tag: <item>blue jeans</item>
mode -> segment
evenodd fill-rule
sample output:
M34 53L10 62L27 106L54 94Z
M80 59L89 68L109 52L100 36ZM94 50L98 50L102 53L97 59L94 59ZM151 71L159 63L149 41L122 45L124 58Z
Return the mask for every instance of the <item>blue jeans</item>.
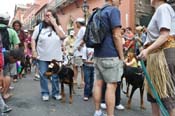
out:
M85 66L83 66L84 74L84 80L85 84L84 91L84 97L88 97L92 96L92 92L94 80L94 67L90 66L83 65Z
M41 91L42 96L45 95L49 95L48 82L48 80L46 76L44 76L44 73L47 71L49 63L48 61L44 61L38 60L39 68L40 81ZM58 95L59 93L59 86L58 77L59 79L58 75L52 75L51 79L52 87L52 96Z

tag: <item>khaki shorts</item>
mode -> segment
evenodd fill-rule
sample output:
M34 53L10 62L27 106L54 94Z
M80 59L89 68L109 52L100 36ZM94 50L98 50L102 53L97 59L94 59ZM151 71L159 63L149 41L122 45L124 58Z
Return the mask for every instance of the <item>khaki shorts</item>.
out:
M82 57L78 56L74 56L73 60L73 64L77 66L82 66L83 64L83 62Z
M106 82L107 83L120 82L121 80L121 78L123 74L123 62L121 60L120 61L118 57L104 58L98 58L96 57L94 61L95 67L95 72L97 81L98 80L102 80Z

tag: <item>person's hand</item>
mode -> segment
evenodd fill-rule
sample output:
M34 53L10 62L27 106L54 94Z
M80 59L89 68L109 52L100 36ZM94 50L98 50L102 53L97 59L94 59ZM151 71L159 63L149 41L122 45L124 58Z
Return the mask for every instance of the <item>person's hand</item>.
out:
M24 54L27 54L27 48L24 49Z
M32 51L32 57L35 59L37 59L37 55L38 56L36 51Z
M56 19L51 15L49 15L49 19L52 25L56 25L57 23L56 24Z
M127 50L128 52L128 48L127 47L124 48L126 52Z
M78 49L78 51L80 51L82 47L80 46L76 49Z
M138 56L139 60L140 59L146 60L147 57L149 52L148 53L148 49L143 49L139 55Z

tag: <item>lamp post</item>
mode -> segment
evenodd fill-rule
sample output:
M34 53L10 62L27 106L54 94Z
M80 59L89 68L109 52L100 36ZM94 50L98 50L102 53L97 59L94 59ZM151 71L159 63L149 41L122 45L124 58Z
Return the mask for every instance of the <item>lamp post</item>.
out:
M84 14L85 24L87 24L87 16L89 8L89 5L87 4L87 0L84 0L83 2L82 9Z

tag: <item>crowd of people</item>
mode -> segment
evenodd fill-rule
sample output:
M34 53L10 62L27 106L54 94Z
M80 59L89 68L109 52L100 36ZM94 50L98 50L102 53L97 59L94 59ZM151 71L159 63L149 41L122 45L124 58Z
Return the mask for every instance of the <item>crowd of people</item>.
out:
M2 59L0 63L0 112L5 113L13 110L4 101L5 99L9 99L12 95L9 90L13 88L10 84L12 79L14 83L24 77L26 73L23 67L25 66L25 60L13 62L8 62L5 58L6 52L15 49L21 49L25 56L30 58L30 63L35 66L35 75L34 79L40 81L41 93L41 99L48 102L50 98L50 93L48 85L49 80L47 78L44 74L47 70L50 62L54 59L62 64L71 66L74 72L74 85L76 88L78 73L80 68L81 82L79 88L84 88L83 100L87 101L93 96L95 107L95 111L94 116L105 116L100 108L107 110L107 116L114 116L114 109L123 110L126 108L120 103L121 95L120 86L122 82L121 78L123 74L123 68L124 64L131 67L142 68L138 57L147 61L147 68L152 82L159 96L165 107L171 116L175 116L175 108L174 93L175 88L174 69L174 56L173 56L175 44L174 33L175 13L171 6L165 2L168 2L165 0L151 0L151 4L156 8L155 13L152 18L148 27L137 25L133 32L131 27L123 28L121 23L119 6L122 0L105 0L105 6L101 13L103 20L106 24L108 30L100 47L90 48L86 47L86 44L83 38L86 32L86 23L84 18L80 17L75 20L75 24L78 30L79 31L72 30L67 33L62 28L56 12L53 10L48 10L45 12L44 19L38 22L33 32L29 30L23 30L21 22L18 20L14 21L11 28L8 25L10 17L7 13L0 14L0 43L0 59ZM54 74L51 78L52 89L51 93L51 97L57 100L62 99L59 89L59 75ZM160 116L160 109L149 87L148 88L148 99L151 103L153 116ZM4 39L2 32L8 32L8 36ZM156 57L159 60L155 61Z

